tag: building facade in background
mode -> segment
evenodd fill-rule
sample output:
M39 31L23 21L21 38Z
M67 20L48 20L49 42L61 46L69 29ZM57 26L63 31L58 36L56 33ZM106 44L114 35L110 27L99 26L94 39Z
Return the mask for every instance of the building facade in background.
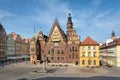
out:
M100 47L101 60L103 63L104 64L110 66L114 65L115 66L120 67L120 37L116 37L115 34L114 30L111 35L111 39L107 39L105 43L103 43Z
M20 34L17 34L13 32L12 32L8 35L7 40L7 51L6 55L7 59L5 59L9 62L19 62L23 61L28 60L30 59L29 48L30 44L29 46L30 40L31 39L27 39L23 38Z
M79 56L80 62L80 66L83 67L99 67L100 65L100 57L99 48L99 44L90 37L87 37L82 43L81 41L80 48L80 52L79 50L80 54L79 52L80 58Z
M16 54L16 47L15 40L15 36L11 34L10 33L7 37L7 52L6 50L7 54L6 52L7 60L10 60L11 58L11 60L15 58Z
M25 60L30 60L30 39L25 38L27 39L22 39L21 51L21 55L23 56L20 56L24 59L23 60L27 61Z
M3 63L6 59L6 39L7 35L6 37L6 32L3 26L3 25L0 24L0 63Z

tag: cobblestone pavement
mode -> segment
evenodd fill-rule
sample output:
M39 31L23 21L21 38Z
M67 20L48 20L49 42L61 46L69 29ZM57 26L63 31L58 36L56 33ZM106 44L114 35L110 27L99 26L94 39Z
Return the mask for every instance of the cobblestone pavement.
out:
M105 66L103 66L99 68L81 68L78 66L71 66L73 65L69 66L65 67L66 66L55 66L47 65L47 73L39 73L34 71L41 70L42 70L42 64L38 65L33 65L29 63L19 63L17 64L13 64L5 66L3 67L5 68L0 67L0 80L120 80L120 69L116 67L109 68Z

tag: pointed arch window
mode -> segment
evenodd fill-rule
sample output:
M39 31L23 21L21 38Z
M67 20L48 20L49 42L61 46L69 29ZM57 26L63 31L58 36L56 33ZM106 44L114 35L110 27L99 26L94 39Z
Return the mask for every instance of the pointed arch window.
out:
M64 54L64 51L62 49L61 53Z
M72 51L74 51L74 47L72 47Z
M57 57L58 60L61 58Z
M60 50L58 48L58 54L60 54Z

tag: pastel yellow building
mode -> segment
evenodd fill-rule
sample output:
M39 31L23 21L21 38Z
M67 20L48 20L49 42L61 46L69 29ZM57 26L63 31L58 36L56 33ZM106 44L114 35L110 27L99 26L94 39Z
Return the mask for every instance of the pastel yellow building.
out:
M99 48L99 44L90 37L88 36L82 43L81 41L80 48L79 54L80 53L79 55L80 65L82 67L99 67L100 65L100 57Z

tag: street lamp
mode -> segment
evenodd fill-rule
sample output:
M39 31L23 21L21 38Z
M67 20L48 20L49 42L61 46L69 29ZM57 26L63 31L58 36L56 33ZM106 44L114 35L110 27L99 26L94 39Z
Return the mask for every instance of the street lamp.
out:
M44 56L43 65L43 70L47 69L46 68L45 58L45 54Z
M45 51L42 51L43 57L43 70L46 70L45 62L46 60L46 56L44 52Z

